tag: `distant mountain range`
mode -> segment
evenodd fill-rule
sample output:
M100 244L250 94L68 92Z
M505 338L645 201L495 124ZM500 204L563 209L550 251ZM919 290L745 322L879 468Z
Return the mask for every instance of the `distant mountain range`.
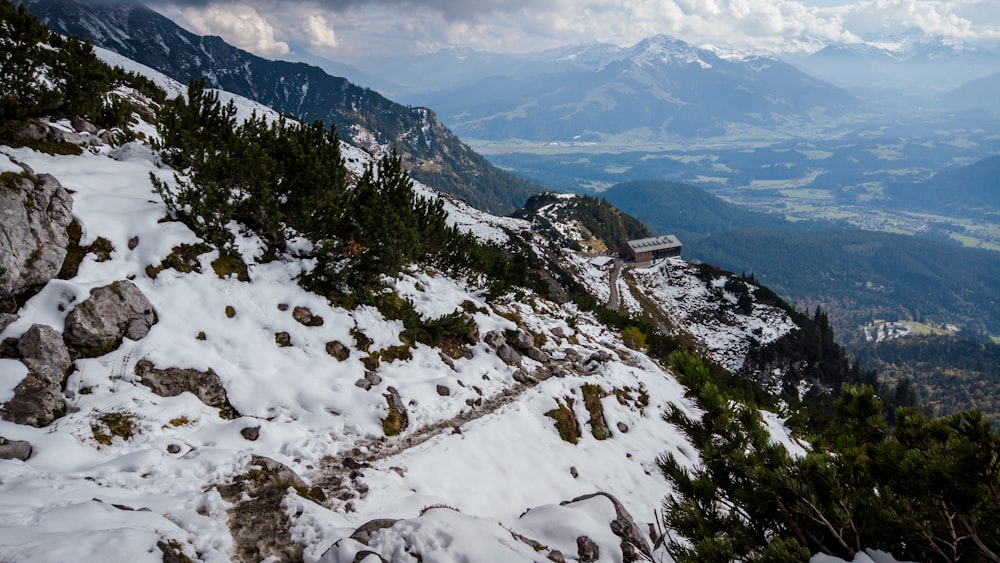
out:
M539 141L582 141L606 139L618 135L649 140L739 135L766 130L799 135L827 127L860 108L856 100L843 90L809 76L786 63L772 57L727 57L663 35L649 38L627 49L601 44L580 48L549 51L530 57L500 59L492 54L471 52L440 52L434 55L440 68L471 69L472 65L504 73L438 91L407 96L407 101L436 108L445 123L461 136L480 139L518 138Z
M811 54L788 54L782 58L811 74L848 90L870 101L884 102L897 108L904 102L920 102L925 105L930 101L936 101L949 91L969 82L1000 71L1000 48L994 46L965 44L934 38L904 38L885 38L869 43L831 44Z
M268 60L231 46L218 37L202 37L186 31L167 18L139 4L118 1L30 0L24 3L50 28L62 34L77 36L151 67L185 83L192 77L205 77L209 86L239 94L285 113L308 121L319 120L335 125L342 137L368 149L377 145L400 152L415 178L464 199L474 206L495 212L509 212L521 206L527 197L541 188L491 165L442 125L433 111L398 104L369 89L355 85L343 78L331 76L319 68L302 63Z

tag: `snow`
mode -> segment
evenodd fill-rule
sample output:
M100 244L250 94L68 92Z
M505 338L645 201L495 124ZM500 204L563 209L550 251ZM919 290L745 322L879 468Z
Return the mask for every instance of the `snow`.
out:
M0 359L0 404L10 400L14 395L14 389L28 373L27 367L19 361L7 359Z
M87 255L73 280L53 280L25 305L0 339L17 338L38 322L62 331L66 315L96 287L130 278L153 304L159 320L146 337L99 358L78 360L66 381L67 415L41 429L0 421L0 437L31 442L36 452L27 462L0 460L0 557L23 562L63 560L162 561L157 542L174 539L189 556L210 562L232 560L234 545L226 524L229 506L217 490L247 470L252 454L277 459L310 482L323 482L331 455L373 455L356 478L368 491L348 502L333 498L324 506L290 493L282 505L293 521L293 538L305 544L306 561L352 561L362 546L348 538L356 527L374 518L400 518L402 522L373 536L371 545L391 560L415 544L426 560L535 561L541 556L510 531L573 555L577 536L586 535L611 555L620 541L609 530L615 511L604 497L560 505L581 495L604 491L616 496L645 530L670 488L656 462L666 452L693 466L699 462L696 450L661 414L671 405L692 418L701 416L672 375L646 356L623 347L618 336L574 305L509 295L487 302L480 286L430 270L411 269L389 284L426 319L472 309L481 339L488 331L524 328L544 337L542 349L554 359L548 370L524 356L520 369L507 365L481 340L457 359L445 361L438 349L416 344L409 360L382 360L376 371L382 380L367 391L355 384L366 376L365 358L399 344L403 325L368 306L345 310L301 289L295 279L312 264L292 255L265 264L254 259L262 244L250 235L236 237L241 254L249 263L250 282L218 278L211 267L215 250L199 257L201 272L162 271L150 279L145 267L159 264L177 245L197 243L199 238L180 222L161 222L167 211L150 184L150 175L171 183L174 171L158 168L153 152L139 143L116 149L101 145L78 156L56 156L0 146L0 166L11 168L15 159L56 178L74 194L73 213L82 225L84 246L103 236L115 247L107 262ZM655 270L633 272L638 284L619 283L624 306L637 307L632 286L697 327L719 356L759 325L769 338L786 330L784 319L761 309L742 322L740 336L695 319L691 301L707 302L710 288L674 277ZM214 371L241 417L229 421L188 392L174 397L157 397L134 373L140 359L157 366ZM418 194L444 198L450 221L484 241L507 243L509 232L530 231L530 222L490 216L416 183ZM133 416L135 435L103 445L95 440L92 428L109 412ZM409 413L410 427L397 438L383 436L388 387L396 388ZM601 401L611 438L600 441L592 435L582 387L596 384L606 395ZM547 412L571 400L582 434L577 445L562 440ZM608 274L593 269L584 256L566 258L583 283L602 299L609 297ZM20 362L0 359L0 401L6 401L27 371ZM360 174L372 157L347 143L342 150L353 173ZM295 307L306 307L324 323L306 327L291 316ZM794 447L777 415L766 419L775 439ZM337 341L350 351L342 362L326 353L327 344ZM366 352L354 344L357 331L373 341ZM259 426L259 439L249 442L240 430ZM292 346L279 347L275 334L288 332ZM517 375L538 376L538 383L518 384ZM532 235L532 243L540 253L545 239Z
M19 174L25 171L18 164L12 161L8 155L4 154L0 154L0 173L14 173Z

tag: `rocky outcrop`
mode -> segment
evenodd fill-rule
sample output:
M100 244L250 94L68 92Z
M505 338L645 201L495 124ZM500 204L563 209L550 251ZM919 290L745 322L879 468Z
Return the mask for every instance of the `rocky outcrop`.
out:
M64 337L66 342L79 357L96 357L116 349L126 337L133 340L138 340L146 336L153 325L158 321L152 306L144 294L131 281L119 281L106 286L91 290L89 297L75 308L67 317Z
M206 405L218 408L221 417L229 419L238 418L239 414L229 401L226 391L221 380L213 370L199 371L192 369L169 368L165 369L156 369L150 361L143 359L136 364L134 371L141 379L142 383L149 387L156 394L165 397L173 397L188 391L193 394Z
M0 268L4 273L0 278L0 300L38 289L55 277L59 272L66 256L70 238L66 230L72 221L72 198L55 178L46 174L35 176L26 171L24 175L4 174L0 179Z
M49 363L58 373L65 373L72 364L70 353L63 339L62 334L53 328L48 326L35 324L24 333L18 342L17 349L22 359L35 360Z
M652 561L652 552L646 539L630 514L621 502L613 495L603 492L598 492L574 498L573 500L561 503L562 506L583 501L599 496L603 496L612 502L617 516L610 524L611 530L621 541L621 546L624 562L628 563L636 561Z
M7 438L0 436L0 460L8 460L15 459L25 461L29 459L33 452L33 447L29 442L25 441L8 440Z
M0 418L11 422L39 427L47 426L65 413L65 406L62 393L64 373L48 361L33 359L21 359L22 363L28 368L28 374L17 386L14 391L14 397L0 407Z

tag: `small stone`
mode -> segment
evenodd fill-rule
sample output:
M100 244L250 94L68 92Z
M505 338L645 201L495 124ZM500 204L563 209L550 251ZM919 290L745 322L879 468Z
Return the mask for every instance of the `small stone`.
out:
M566 563L565 557L560 550L551 550L547 556L549 560L555 563Z
M129 250L133 250L138 246L139 242L139 237L137 236L133 236L135 237L130 238L128 242L127 241L127 246Z
M293 310L292 316L296 321L305 326L310 327L316 327L324 325L324 319L318 315L314 315L307 307L296 306Z
M443 385L437 385L436 388L437 394L440 396L449 396L450 394L450 390L447 386Z
M325 344L326 353L341 362L347 360L350 354L350 349L340 342L338 341L332 341Z
M280 311L284 312L288 311L289 307L289 305L284 303L281 303L277 305L277 309Z
M586 536L580 536L577 539L578 557L579 563L591 563L597 561L600 557L600 550L593 540Z
M205 341L207 339L207 335L204 331L200 331L196 336L196 339L201 341Z
M618 421L617 426L618 430L623 433L627 433L629 431L629 427L623 422Z
M234 307L230 305L227 305L225 309L225 314L227 318L234 318L236 314L236 311Z
M0 436L0 459L7 460L18 459L16 460L26 461L30 458L33 452L32 446L28 441L9 440Z
M291 343L290 334L285 331L275 333L275 343L280 347L290 347Z
M169 444L166 449L168 453L172 454L176 454L180 452L181 451L181 447L179 445L175 444Z
M355 382L355 386L367 391L371 389L372 385L366 378L360 378Z
M575 479L579 477L579 474L577 469L575 466L571 466L570 470L571 476Z
M249 426L239 430L243 438L249 441L255 441L259 438L260 432L260 426Z

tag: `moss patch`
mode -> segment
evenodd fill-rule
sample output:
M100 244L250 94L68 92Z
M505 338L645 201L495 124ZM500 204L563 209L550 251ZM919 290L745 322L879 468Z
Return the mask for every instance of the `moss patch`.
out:
M159 273L167 269L173 269L180 273L201 272L200 264L198 259L201 255L211 251L211 247L203 243L195 244L182 244L172 249L172 251L159 265L155 266L151 265L146 267L146 275L152 279L155 279Z
M592 384L584 384L582 388L584 404L589 414L589 423L591 427L591 432L595 439L600 440L609 439L611 435L604 417L603 407L601 400L606 394L600 386Z
M383 431L386 436L395 436L400 434L402 430L402 415L390 406L389 411L386 417L382 422Z
M230 305L227 305L225 309L225 314L227 318L234 318L236 314L236 311L234 307Z
M112 412L100 414L91 425L93 437L99 443L103 445L111 445L114 437L116 436L126 440L130 439L136 432L134 423L137 417L134 414L125 412Z
M219 278L225 279L235 275L238 281L245 282L249 282L248 268L246 264L239 255L231 251L220 252L220 256L211 262L213 270Z
M557 399L557 408L546 412L545 416L552 418L561 439L572 444L577 444L581 435L579 424L573 411L574 399L567 397L565 403Z

